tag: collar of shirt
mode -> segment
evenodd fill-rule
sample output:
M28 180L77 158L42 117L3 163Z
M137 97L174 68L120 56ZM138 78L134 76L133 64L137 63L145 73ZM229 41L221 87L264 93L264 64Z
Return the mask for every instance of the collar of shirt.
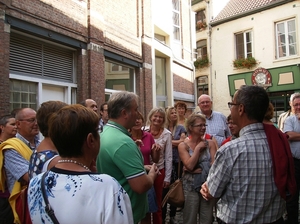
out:
M244 127L240 130L240 136L244 135L252 131L263 130L264 130L263 125L262 123L258 122L256 123L250 124Z
M109 120L107 124L105 125L108 127L116 128L117 129L121 131L125 134L131 137L131 133L129 133L127 129L126 129L121 125L117 123L110 120Z
M35 136L34 140L35 146L36 147L32 147L29 141L23 137L23 136L18 133L17 132L16 137L25 143L31 150L35 150L38 146L40 143L39 138L38 140L38 136Z
M210 116L205 116L207 115L203 114L201 110L198 112L198 113L204 116L206 117L204 118L211 120L213 116L213 112L212 110Z

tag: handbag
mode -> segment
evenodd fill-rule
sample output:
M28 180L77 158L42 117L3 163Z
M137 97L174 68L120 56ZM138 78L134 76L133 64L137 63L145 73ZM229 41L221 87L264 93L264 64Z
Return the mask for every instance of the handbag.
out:
M170 185L168 193L165 196L162 202L162 206L163 208L165 204L168 203L173 206L178 207L183 207L185 200L183 188L183 183L182 178L178 178L174 183ZM178 169L180 172L180 162L179 160ZM179 175L179 172L178 173Z
M45 208L46 213L47 213L54 224L59 224L59 223L50 204L47 197L45 187L45 177L49 171L48 171L44 173L41 180L41 185L42 195L46 205Z

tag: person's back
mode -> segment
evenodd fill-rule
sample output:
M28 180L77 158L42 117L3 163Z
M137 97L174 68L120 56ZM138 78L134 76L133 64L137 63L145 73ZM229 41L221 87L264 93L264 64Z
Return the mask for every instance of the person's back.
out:
M241 86L235 94L232 102L228 102L231 112L232 121L241 129L239 138L233 140L220 147L215 156L215 161L212 165L206 183L203 184L200 192L206 200L213 198L219 198L217 217L224 223L283 223L282 216L285 210L285 202L287 190L292 190L289 192L293 195L295 186L291 187L290 183L295 181L289 174L292 170L292 163L290 150L286 136L272 125L262 123L269 104L269 99L267 93L262 87L256 86Z
M281 198L274 181L272 159L268 145L268 141L262 125L257 123L246 126L240 132L240 137L229 142L222 147L217 151L216 160L221 163L217 165L222 167L222 174L216 178L222 178L222 181L227 182L226 188L228 194L223 194L221 201L228 206L218 206L219 218L226 223L268 223L272 216L278 221L285 209L285 201ZM238 211L248 211L250 207L252 211L246 214ZM211 186L210 191L214 191L215 186ZM223 193L215 191L216 196ZM227 175L230 172L231 176Z
M51 207L54 208L56 217L60 223L85 223L89 224L100 223L133 223L130 202L128 195L116 180L109 176L104 174L99 174L87 172L68 171L53 167L46 177L46 190ZM34 177L29 186L30 191L36 193L32 195L29 191L29 205L31 218L33 223L42 223L44 219L47 223L51 223L43 207L45 205L42 197L41 188L41 182L42 174ZM35 202L40 201L40 203Z
M124 223L129 224L133 223L132 211L129 198L127 193L115 179L107 175L94 173L91 170L94 165L95 159L99 153L100 139L98 131L98 123L99 119L98 115L91 110L80 105L70 105L61 109L56 113L52 115L49 121L49 135L58 151L61 158L51 170L43 174L39 174L31 179L28 188L28 202L31 219L33 224L46 223L53 223L45 208L45 200L42 193L42 183L46 192L46 196L50 204L59 223L88 223L92 224L97 223ZM44 180L41 178L45 175Z

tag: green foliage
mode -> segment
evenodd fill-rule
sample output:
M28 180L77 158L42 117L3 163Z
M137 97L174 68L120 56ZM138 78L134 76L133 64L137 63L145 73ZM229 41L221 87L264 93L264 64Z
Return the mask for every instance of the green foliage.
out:
M195 68L201 69L200 68L208 67L209 65L209 61L208 56L204 56L206 57L198 58L194 63Z
M257 60L253 57L248 57L246 58L240 58L233 61L233 66L238 69L247 68L249 69L253 67L258 64Z

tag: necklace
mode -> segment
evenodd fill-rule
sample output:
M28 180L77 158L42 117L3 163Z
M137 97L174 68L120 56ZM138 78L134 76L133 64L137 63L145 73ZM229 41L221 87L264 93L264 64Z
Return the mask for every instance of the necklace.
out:
M157 131L156 132L150 129L150 134L151 132L152 136L158 136L161 132L161 128Z
M73 163L78 165L82 167L88 171L91 171L88 167L81 163L76 161L77 160L59 160L58 163Z

